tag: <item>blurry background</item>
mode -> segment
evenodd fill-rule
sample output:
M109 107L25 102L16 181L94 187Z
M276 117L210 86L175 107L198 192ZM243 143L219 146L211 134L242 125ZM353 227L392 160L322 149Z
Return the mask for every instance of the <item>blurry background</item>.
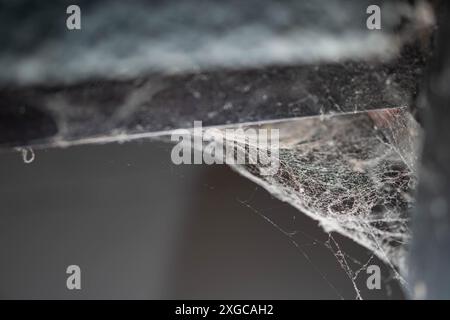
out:
M121 298L156 299L167 298L196 299L354 299L356 295L352 283L330 250L322 244L328 237L315 222L287 204L271 197L267 192L223 165L173 165L170 159L171 144L147 140L122 144L96 145L59 149L37 150L35 162L25 165L19 152L0 153L0 299L39 299L43 298L70 299L100 299ZM380 265L383 277L381 290L368 290L365 285L368 275L363 271L356 281L363 298L403 298L402 291L383 264L376 259L370 263ZM333 235L347 255L364 263L371 254L350 240ZM82 289L69 291L66 287L66 267L72 264L80 265ZM293 245L289 238L261 216L266 216L285 230L299 230L297 239L300 249Z

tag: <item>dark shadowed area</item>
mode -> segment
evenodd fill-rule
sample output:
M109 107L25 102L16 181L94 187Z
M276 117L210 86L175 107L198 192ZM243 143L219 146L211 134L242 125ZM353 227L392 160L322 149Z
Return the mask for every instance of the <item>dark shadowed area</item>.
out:
M21 298L39 299L43 298L86 299L108 298L263 299L319 299L355 299L355 293L352 284L332 253L322 244L328 237L316 223L287 204L275 199L267 192L225 166L190 165L174 166L170 160L171 145L160 142L145 141L131 143L76 147L65 149L36 150L36 160L29 165L23 162L19 153L0 153L0 256L0 297L8 299ZM380 261L372 261L382 267L382 290L368 290L365 284L368 276L364 271L356 281L363 298L403 298L401 290ZM82 273L82 289L70 291L66 287L66 267L73 264L79 265ZM369 256L368 252L351 241L335 235L336 239L348 255L363 261ZM262 216L267 217L283 229L294 228L299 231L299 248Z

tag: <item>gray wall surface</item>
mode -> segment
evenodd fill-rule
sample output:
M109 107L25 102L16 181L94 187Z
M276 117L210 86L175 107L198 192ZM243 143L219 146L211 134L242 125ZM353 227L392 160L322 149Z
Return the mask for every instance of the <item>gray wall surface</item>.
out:
M143 141L130 143L75 147L60 149L36 150L36 160L30 164L24 164L18 152L0 153L0 299L40 299L45 298L68 299L100 299L121 298L158 299L162 298L287 299L355 299L352 284L332 253L321 242L326 241L327 236L316 223L285 203L271 197L269 193L234 172L225 165L173 165L170 160L171 145L160 142ZM364 274L356 281L364 298L402 298L403 294L396 282L389 280L389 273L378 260L373 260L382 267L382 290L367 291L365 283L368 275ZM67 290L66 285L66 267L72 264L80 265L82 286L81 290ZM369 257L369 253L349 240L334 236L348 255L363 262ZM259 215L264 214L282 228L299 230L299 249L293 245L288 237Z

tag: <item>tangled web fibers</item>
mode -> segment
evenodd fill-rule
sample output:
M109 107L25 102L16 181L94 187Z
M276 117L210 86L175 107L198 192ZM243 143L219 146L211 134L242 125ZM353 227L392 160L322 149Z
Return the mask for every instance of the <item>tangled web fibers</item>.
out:
M254 125L246 128L276 128L280 130L279 170L273 175L261 175L259 165L249 164L236 164L231 167L264 188L277 198L290 204L320 223L327 233L337 232L348 237L370 250L392 268L394 275L402 284L403 280L401 274L406 271L405 258L411 233L409 225L409 213L413 203L413 193L416 185L415 164L420 127L405 108L397 108L360 113L320 117L313 117L268 124ZM355 274L360 273L351 270L345 256L334 239L330 236L327 246L332 249L338 261L352 281L359 299L360 295L354 281ZM226 140L225 144L235 143Z

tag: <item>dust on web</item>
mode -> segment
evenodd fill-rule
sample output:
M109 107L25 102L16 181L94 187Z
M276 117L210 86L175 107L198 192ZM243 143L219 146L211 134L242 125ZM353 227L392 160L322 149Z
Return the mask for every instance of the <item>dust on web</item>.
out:
M256 127L275 127L280 130L280 166L276 175L261 175L258 165L240 164L231 165L235 170L264 188L277 198L288 203L310 217L318 221L330 236L324 244L332 251L354 286L357 298L361 298L360 291L356 284L356 279L362 270L367 267L372 257L368 261L360 263L357 269L351 267L351 258L342 251L337 241L333 238L332 233L337 232L355 241L370 250L390 267L395 278L406 287L406 283L402 275L408 270L405 261L411 235L410 224L410 210L414 204L413 195L417 183L415 164L420 136L420 127L405 107L359 113L307 118L276 123L256 125ZM276 226L276 222L270 221Z

